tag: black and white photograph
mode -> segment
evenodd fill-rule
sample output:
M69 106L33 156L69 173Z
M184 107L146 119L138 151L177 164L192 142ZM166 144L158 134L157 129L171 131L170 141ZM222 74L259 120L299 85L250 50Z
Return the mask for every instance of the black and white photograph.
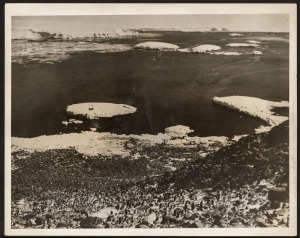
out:
M265 230L281 235L296 234L296 50L296 7L291 4L270 4L261 8L259 4L220 7L216 4L212 6L169 4L93 4L76 4L64 13L64 8L58 4L41 4L35 9L31 4L8 4L6 14L6 111L5 115L6 153L6 234L68 234L83 235L129 234L169 234L200 235L213 230L219 234L238 231L245 235L262 235Z

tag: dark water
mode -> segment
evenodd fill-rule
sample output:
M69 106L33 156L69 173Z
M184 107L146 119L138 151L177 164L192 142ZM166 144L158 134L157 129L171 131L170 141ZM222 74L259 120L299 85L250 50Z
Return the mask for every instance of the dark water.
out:
M195 130L194 135L206 136L211 135L220 135L231 136L237 134L244 134L253 132L255 128L264 123L260 120L239 113L233 110L214 104L211 99L215 96L230 96L234 95L251 96L274 101L288 100L288 43L281 41L264 41L261 45L264 56L257 58L250 55L230 56L168 52L133 50L115 53L103 53L89 52L77 53L65 60L51 65L40 63L12 64L12 136L25 137L31 137L46 134L53 134L87 130L95 122L85 121L83 126L73 125L65 126L60 123L68 118L65 112L66 107L71 104L85 102L104 102L121 103L131 105L138 109L135 114L122 117L118 117L100 122L100 131L111 131L117 133L154 133L163 132L166 127L180 124L188 126ZM196 33L169 33L157 35L156 40L187 46L208 43L222 45L238 40L229 39L227 33L206 34ZM116 42L130 44L145 40L143 37L127 40L110 40ZM251 32L248 39L256 38Z

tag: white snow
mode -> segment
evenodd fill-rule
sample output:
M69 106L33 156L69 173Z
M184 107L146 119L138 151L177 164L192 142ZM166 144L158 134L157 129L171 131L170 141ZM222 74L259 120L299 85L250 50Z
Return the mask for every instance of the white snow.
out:
M138 144L150 146L154 146L158 144L163 144L166 146L170 146L194 148L200 145L204 153L212 152L228 144L229 142L228 138L223 136L199 137L189 137L187 136L183 139L172 139L170 135L161 133L154 135L147 134L137 135L120 135L109 133L104 133L88 131L84 131L80 133L76 133L42 136L31 138L22 138L12 137L12 151L26 150L27 151L44 151L54 149L66 149L73 148L80 153L84 155L92 156L100 154L107 156L118 155L124 157L130 155L132 158L132 149L126 147L126 144L132 139L138 140ZM183 127L182 134L185 134L191 130ZM179 126L176 128L180 128L183 126ZM90 128L93 129L97 128Z
M252 51L252 55L262 55L262 52L260 51Z
M245 35L237 33L236 33L232 33L228 35L231 37L241 37Z
M161 42L148 41L150 42L146 42L140 43L134 46L133 48L138 49L158 50L172 50L170 51L176 50L180 47L178 46L173 44Z
M120 115L124 115L134 113L137 109L134 107L127 105L123 104L105 103L78 103L80 104L75 104L68 106L66 111L69 115L76 116L82 116L87 118L88 119L97 119L105 117L106 118L115 116Z
M172 138L182 138L186 136L188 136L186 135L192 132L194 132L194 130L191 130L189 127L181 125L176 125L178 126L174 126L166 128L165 129L165 133L168 135Z
M262 42L253 40L249 40L245 42L248 42L246 43L256 44L260 44Z
M226 46L233 47L259 47L259 45L257 44L241 43L229 43L231 44L227 44Z
M229 96L227 97L213 97L213 101L218 104L223 105L247 114L261 119L265 121L269 124L269 127L260 127L256 129L257 133L268 131L273 127L289 119L285 116L279 116L275 115L271 110L275 107L289 107L289 101L276 102L265 100L258 98L243 96Z
M137 36L138 32L136 31L114 27L107 26L93 25L93 28L83 27L78 27L78 24L68 24L67 26L63 24L57 24L53 28L53 24L51 25L42 25L37 27L32 25L27 25L26 28L22 26L18 27L12 27L12 39L42 40L45 39L58 39L69 40L79 38L111 38L128 37Z
M180 49L176 50L179 52L189 52L193 51L189 48L182 48Z
M217 55L221 55L232 56L242 55L242 53L234 52L228 52L223 51L219 52L209 52L209 54Z
M193 51L191 52L200 53L204 53L212 51L220 50L221 48L220 46L205 44L203 45L202 45L195 47L191 49Z

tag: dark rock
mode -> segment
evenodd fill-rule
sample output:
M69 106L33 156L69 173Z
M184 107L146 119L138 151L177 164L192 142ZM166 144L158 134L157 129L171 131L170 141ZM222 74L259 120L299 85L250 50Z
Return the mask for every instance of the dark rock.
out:
M83 228L96 228L96 226L102 222L104 221L100 218L96 217L88 217L84 219L80 222L80 227Z
M37 217L35 221L36 225L43 225L45 223L46 219L46 217Z

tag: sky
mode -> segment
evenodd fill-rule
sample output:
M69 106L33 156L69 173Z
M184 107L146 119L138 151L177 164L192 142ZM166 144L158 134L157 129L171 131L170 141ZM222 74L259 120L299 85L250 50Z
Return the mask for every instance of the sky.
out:
M57 31L63 28L92 29L96 29L97 27L106 26L122 28L195 28L199 29L226 28L231 31L262 31L285 32L289 32L289 16L282 14L232 14L208 14L206 15L202 14L194 15L125 15L124 16L118 15L114 16L110 15L88 16L16 16L12 17L12 27L22 27L38 29L40 30L45 28Z

